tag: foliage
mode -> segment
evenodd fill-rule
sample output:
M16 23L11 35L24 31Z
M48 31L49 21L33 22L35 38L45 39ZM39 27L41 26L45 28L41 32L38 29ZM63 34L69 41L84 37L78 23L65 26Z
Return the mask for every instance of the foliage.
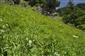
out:
M75 6L78 7L84 10L85 10L85 3L80 3Z
M83 26L84 26L85 22L85 15L84 17L85 13L85 10L81 9L80 7L76 6L73 5L71 0L70 1L67 6L68 7L61 8L59 11L61 12L59 13L61 16L65 16L63 18L64 23L67 23L65 24L69 23L73 25L82 30L82 29L85 30L85 28ZM82 6L81 4L80 6ZM82 26L80 25L84 25Z
M66 23L70 23L74 25L75 26L81 28L79 26L83 24L85 24L85 14L84 10L79 9L81 8L76 8L76 10L75 11L71 13L66 16L64 16L63 21ZM82 26L81 30L83 28Z
M84 16L80 16L77 20L76 18L76 23L75 23L79 29L80 27L81 30L85 30L85 14Z
M56 11L58 12L60 16L64 16L69 15L67 14L72 14L72 12L76 12L74 10L76 9L73 3L73 0L69 0L68 4L66 6L59 9ZM69 16L67 16L67 17L68 17Z

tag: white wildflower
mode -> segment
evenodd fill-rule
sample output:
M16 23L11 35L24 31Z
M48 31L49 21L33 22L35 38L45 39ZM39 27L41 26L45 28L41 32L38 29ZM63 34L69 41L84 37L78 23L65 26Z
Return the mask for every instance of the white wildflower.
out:
M79 36L75 35L72 36L75 38L79 38Z
M32 40L29 40L29 46L32 46Z
M32 40L29 40L30 45L32 42Z
M59 56L61 55L57 52L55 52L54 54L55 56Z

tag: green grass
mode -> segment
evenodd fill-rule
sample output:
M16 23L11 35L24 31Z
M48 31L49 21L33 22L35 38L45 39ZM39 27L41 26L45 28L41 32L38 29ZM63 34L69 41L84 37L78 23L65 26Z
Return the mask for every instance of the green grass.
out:
M0 4L0 56L4 55L5 56L6 56L7 53L7 56L85 56L85 32L79 30L73 27L66 25L61 21L59 20L55 20L60 18L53 19L49 17L41 15L41 14L37 12L32 10L32 8L24 8L19 6L15 6L3 5Z

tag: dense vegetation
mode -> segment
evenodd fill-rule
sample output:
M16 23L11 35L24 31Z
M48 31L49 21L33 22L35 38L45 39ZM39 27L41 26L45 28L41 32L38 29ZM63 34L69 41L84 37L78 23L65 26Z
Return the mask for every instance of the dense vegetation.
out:
M72 2L73 1L70 1L67 6L68 7L60 8L58 11L61 17L62 15L63 17L63 19L64 23L69 24L69 23L73 25L77 28L82 29L80 30L85 30L85 14L84 3L79 4L75 6L74 5Z
M54 9L60 5L60 2L57 0L0 0L0 56L85 56L85 31L84 33L85 27L85 10L84 6L85 4L79 4L75 6L74 5L72 2L72 0L70 0L67 6L59 9L58 10ZM53 13L58 13L58 16L52 16ZM38 8L38 11L36 9L34 8ZM40 9L42 12L39 11ZM24 6L24 7L22 6L23 4Z
M65 15L63 19L65 23L71 23L72 24L78 28L82 30L85 30L85 10L82 10L78 8L76 9L74 10L76 11L69 13L71 14Z
M60 18L56 18L55 20L50 18L51 17L44 16L37 12L32 10L31 8L26 8L19 6L11 5L13 6L7 5L1 5L0 3L0 56L85 56L85 32L79 30L73 27L67 25L62 22L61 21L61 17L60 20L56 20Z
M85 10L85 3L80 3L76 5L78 6L77 7L81 8L81 9Z

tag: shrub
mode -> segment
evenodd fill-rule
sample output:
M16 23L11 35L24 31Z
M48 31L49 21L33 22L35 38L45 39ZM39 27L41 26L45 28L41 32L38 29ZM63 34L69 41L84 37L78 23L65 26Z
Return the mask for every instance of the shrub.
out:
M68 24L67 23L73 24L75 27L81 28L79 29L83 29L83 25L82 27L81 25L85 24L85 12L84 11L79 9L78 7L76 10L76 11L66 15L65 14L63 19L64 23Z
M85 24L85 15L83 16L82 16L76 19L77 24Z
M78 7L85 10L85 3L80 3L76 5Z
M83 30L85 30L85 15L83 16L82 16L76 19L75 24L77 24L77 27Z
M78 16L74 13L70 13L72 14L68 14L67 16L65 15L63 19L63 20L65 23L69 23L73 24L75 21L77 17Z

